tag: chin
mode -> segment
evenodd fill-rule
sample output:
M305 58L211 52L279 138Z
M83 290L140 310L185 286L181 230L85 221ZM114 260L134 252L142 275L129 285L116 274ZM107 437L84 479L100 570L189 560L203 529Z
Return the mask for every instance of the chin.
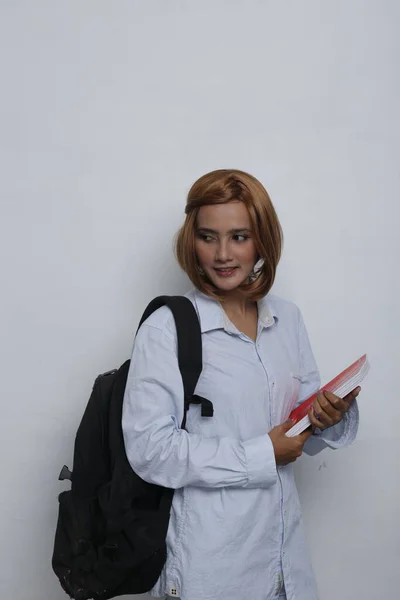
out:
M237 283L231 282L232 283L226 282L227 283L221 282L213 282L216 288L222 291L229 292L227 291L232 291L238 288L240 284L241 283Z

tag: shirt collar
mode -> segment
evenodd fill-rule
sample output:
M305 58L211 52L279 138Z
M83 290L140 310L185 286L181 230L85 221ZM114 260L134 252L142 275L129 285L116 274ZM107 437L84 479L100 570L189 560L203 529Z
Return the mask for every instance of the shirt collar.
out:
M201 331L203 333L217 329L224 329L231 332L232 326L219 301L212 298L195 289L193 292L196 307L199 315ZM269 301L268 295L258 301L258 306L259 322L263 328L272 326L278 317L274 303Z
M269 327L274 324L279 317L277 313L275 304L269 294L258 301L258 309L259 321L263 327Z

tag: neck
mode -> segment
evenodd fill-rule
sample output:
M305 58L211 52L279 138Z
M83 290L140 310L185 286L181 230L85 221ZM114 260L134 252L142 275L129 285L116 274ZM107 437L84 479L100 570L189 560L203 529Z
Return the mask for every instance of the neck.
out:
M221 299L221 303L225 311L230 313L244 316L249 310L254 308L255 301L249 300L241 291L234 290L229 292Z

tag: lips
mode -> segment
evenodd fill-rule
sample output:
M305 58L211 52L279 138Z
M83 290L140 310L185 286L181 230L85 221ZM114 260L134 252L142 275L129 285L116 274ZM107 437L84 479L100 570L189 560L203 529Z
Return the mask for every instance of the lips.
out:
M215 268L215 270L224 272L227 271L231 271L237 268L238 267L228 267L224 268Z
M230 267L228 268L214 268L215 272L220 276L228 277L229 276L233 275L236 270L239 267Z

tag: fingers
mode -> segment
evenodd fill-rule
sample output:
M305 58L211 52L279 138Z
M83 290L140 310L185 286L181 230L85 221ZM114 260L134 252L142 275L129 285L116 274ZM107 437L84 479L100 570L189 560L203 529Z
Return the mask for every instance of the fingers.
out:
M344 400L337 396L331 392L326 390L320 395L322 396L320 404L324 411L331 415L333 418L335 417L334 412L342 414L348 410L348 403Z
M343 399L328 391L327 390L319 392L311 410L310 409L309 418L312 425L321 429L324 429L332 426L338 423L349 408L351 403L358 395L361 389L359 385Z
M313 426L323 429L333 426L341 420L343 415L348 409L348 404L343 400L334 394L325 390L318 393L316 400L314 402L313 407L309 414L310 421Z
M326 425L321 419L322 418L320 413L318 413L312 408L309 413L308 415L310 422L312 426L323 430L324 429L328 427L330 425ZM317 413L318 415L318 419L317 417Z
M353 401L359 394L361 390L361 387L359 386L353 390L347 395L344 397L343 401L349 406Z

